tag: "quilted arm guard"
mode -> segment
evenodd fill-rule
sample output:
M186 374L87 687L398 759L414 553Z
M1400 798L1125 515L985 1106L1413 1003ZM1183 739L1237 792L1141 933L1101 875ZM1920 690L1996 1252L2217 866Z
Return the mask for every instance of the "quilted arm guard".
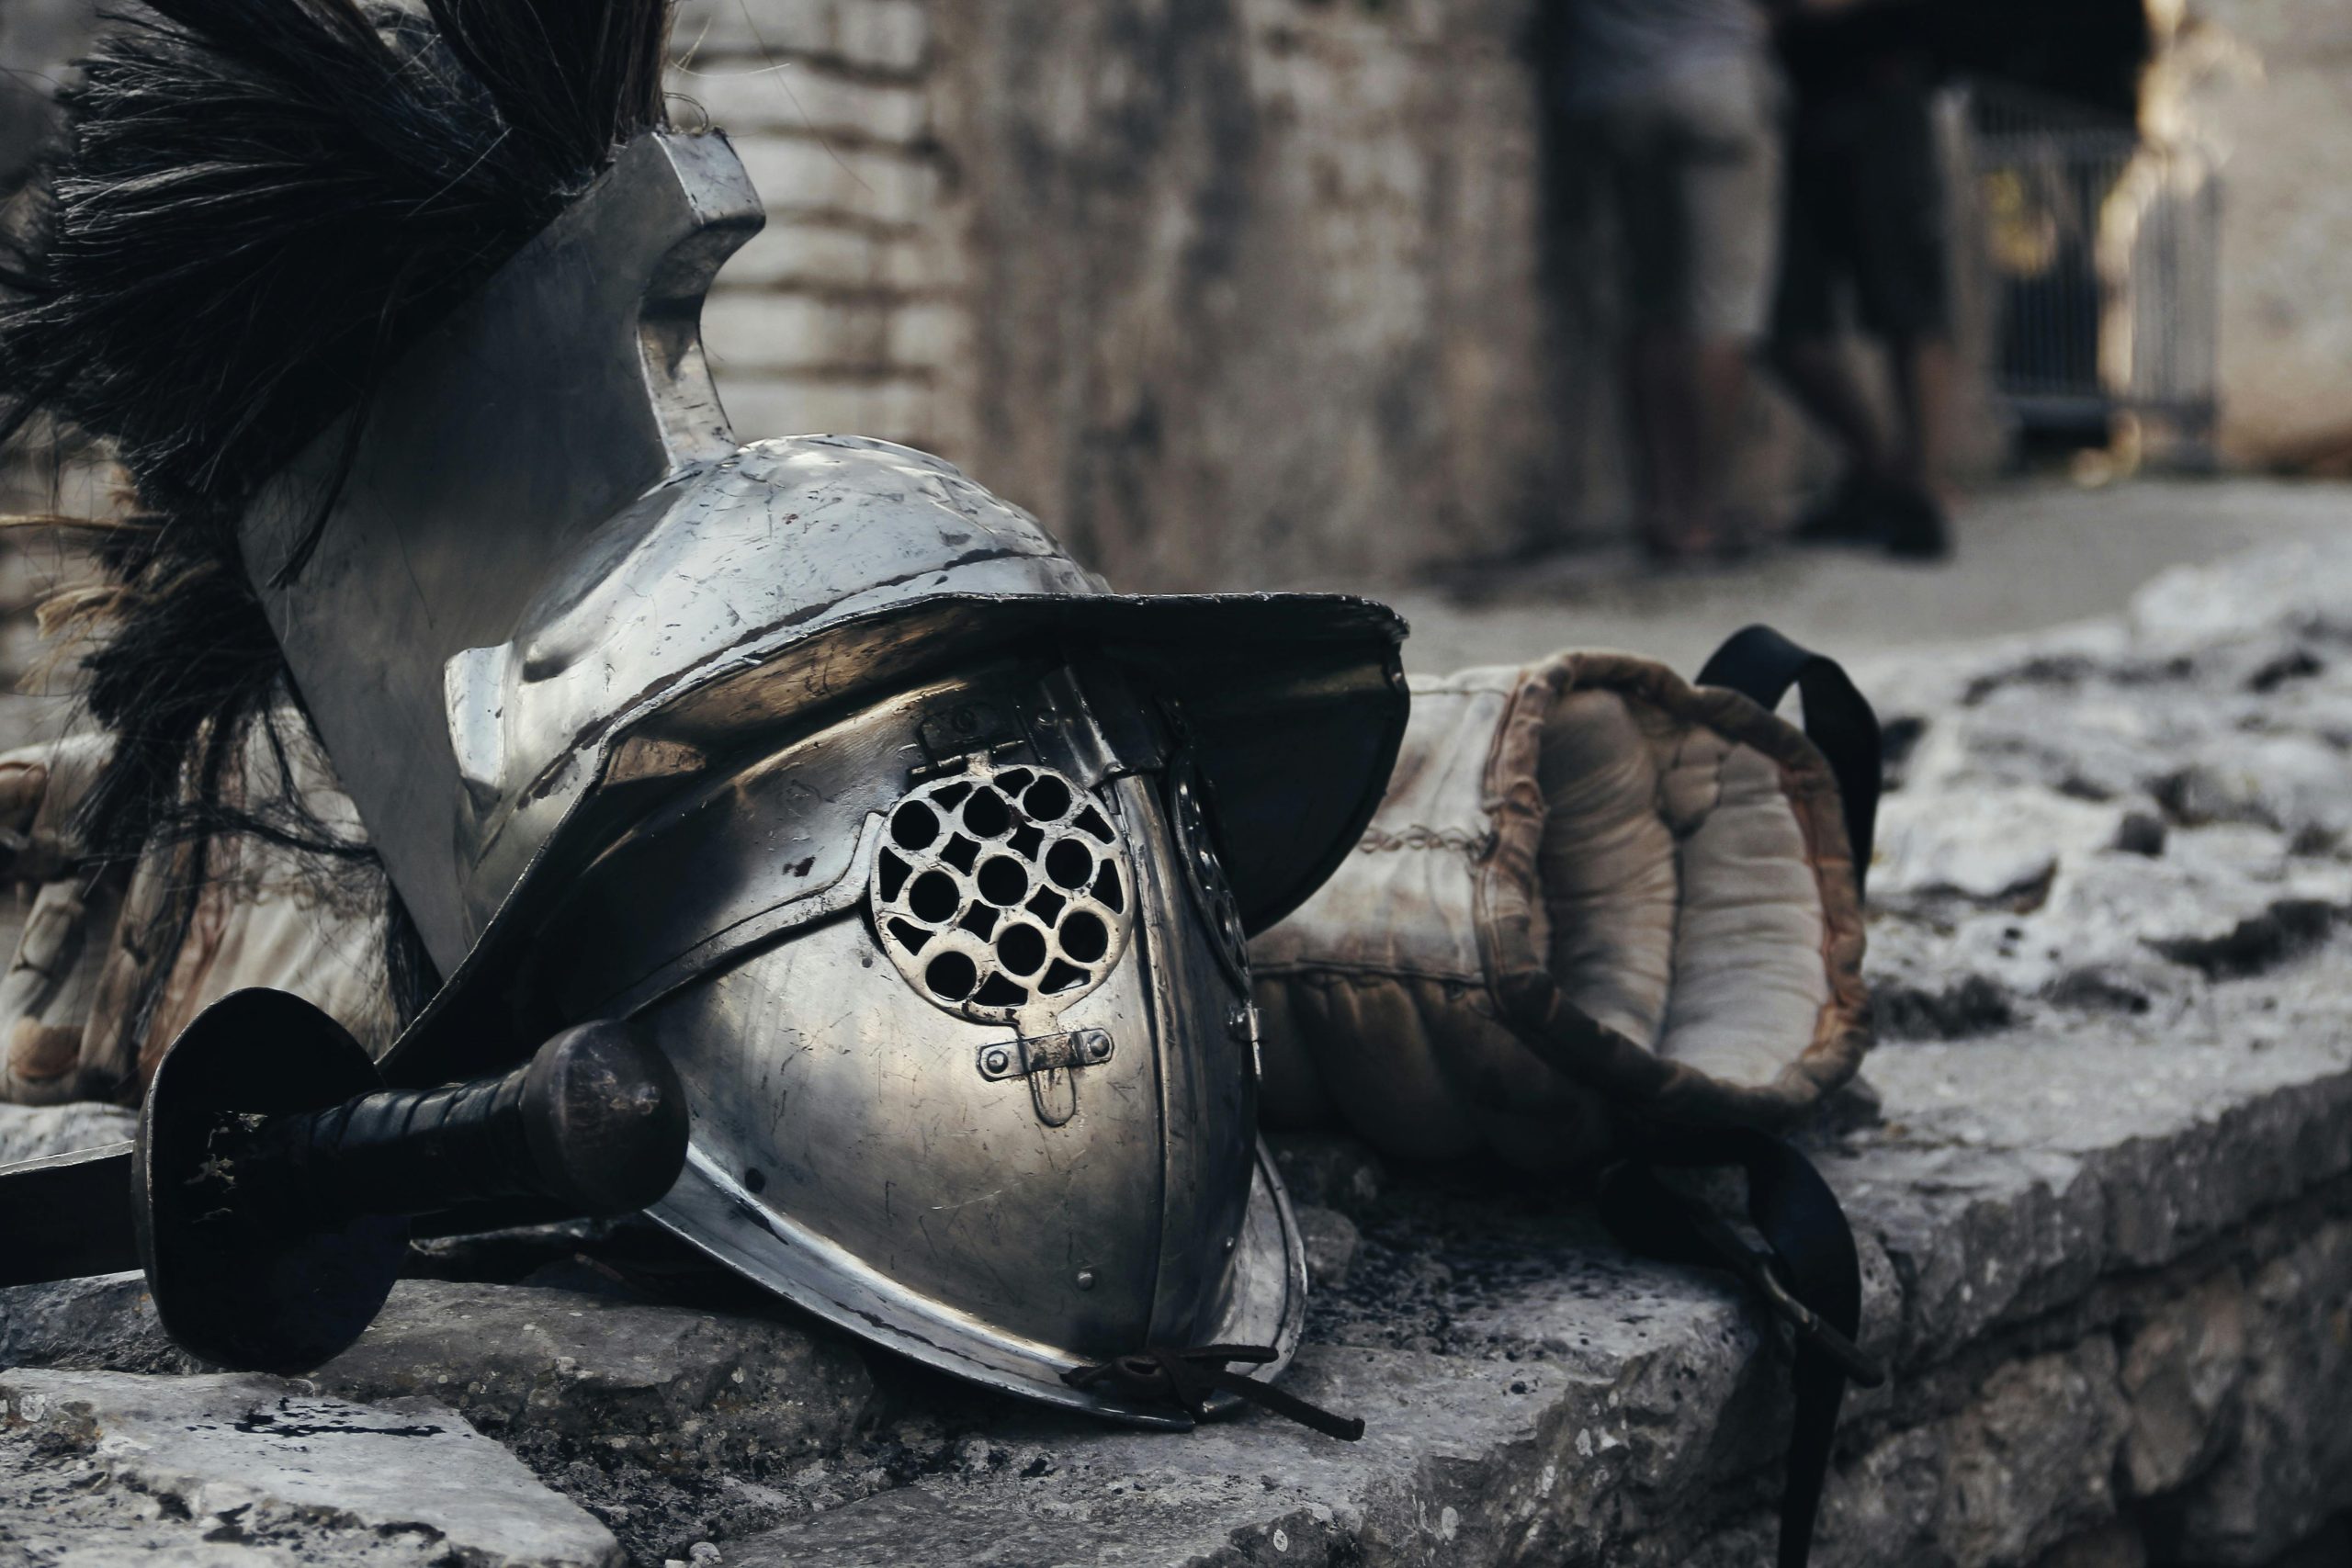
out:
M1386 1152L1411 1158L1453 1158L1485 1148L1526 1169L1559 1168L1606 1157L1627 1114L1690 1124L1784 1125L1851 1077L1869 1044L1860 897L1833 769L1803 733L1734 691L1690 685L1655 662L1618 653L1565 653L1526 669L1484 669L1414 684L1412 719L1386 797L1356 851L1306 906L1252 944L1264 1043L1264 1114L1276 1126L1343 1122Z

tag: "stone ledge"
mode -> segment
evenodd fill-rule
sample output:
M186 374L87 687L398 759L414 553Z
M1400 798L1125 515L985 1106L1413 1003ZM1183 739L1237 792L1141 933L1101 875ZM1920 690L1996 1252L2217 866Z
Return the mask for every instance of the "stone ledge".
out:
M0 1374L0 1551L11 1562L89 1568L143 1562L266 1565L331 1562L379 1568L435 1568L452 1563L497 1563L511 1568L616 1568L625 1560L618 1541L589 1514L537 1483L522 1465L448 1410L420 1400L377 1407L321 1396L299 1383L258 1376L143 1377L113 1373L19 1371Z
M1929 1562L2079 1568L2273 1562L2352 1501L2352 879L2321 764L2352 731L2352 592L2350 549L2249 561L2151 589L2130 627L2095 628L1887 674L1888 713L1912 740L1876 893L1872 973L1933 1038L1887 1043L1870 1061L1871 1085L1810 1140L1857 1224L1866 1274L1864 1343L1895 1366L1890 1387L1849 1401L1815 1559L1826 1566ZM1388 1172L1351 1140L1329 1134L1286 1137L1277 1152L1313 1239L1317 1289L1293 1386L1370 1425L1355 1446L1253 1416L1180 1437L1125 1432L987 1399L778 1318L632 1303L550 1289L409 1280L372 1335L315 1381L322 1393L374 1400L427 1391L504 1442L651 1563L711 1540L727 1564L929 1562L1748 1564L1769 1557L1786 1374L1759 1314L1715 1278L1634 1261L1602 1239L1576 1192L1471 1170ZM179 1371L131 1277L0 1296L0 1359ZM2232 739L2256 733L2297 771L2233 768ZM2004 807L1973 836L1928 830L1989 797Z
M2233 964L2206 946L2287 899L2346 903L2352 872L2324 830L2352 779L2329 716L2352 714L2352 617L2339 630L2329 604L2352 602L2352 550L2257 558L2152 588L2135 623L1939 662L1893 684L1922 747L1890 809L1872 968L1891 993L1951 986L1952 957L1982 958L1973 1038L1882 1047L1867 1069L1883 1106L1878 1123L1815 1141L1863 1242L1866 1343L1898 1369L1888 1389L1850 1399L1815 1559L1823 1564L2103 1562L2269 1561L2352 1503L2352 1440L2332 1413L2352 1405L2352 949L2322 919ZM1364 1442L1345 1447L1253 1416L1172 1441L1021 1414L990 1429L1025 1465L919 1481L728 1547L729 1562L803 1567L921 1559L952 1540L967 1562L1747 1563L1769 1559L1785 1379L1754 1310L1708 1278L1633 1262L1604 1243L1572 1201L1479 1179L1417 1176L1376 1201L1342 1201L1363 1235L1344 1286L1318 1296L1294 1382L1302 1393L1368 1420ZM2312 782L2334 757L2336 788L2277 789L2275 770L2211 768L2204 810L2165 783L2186 755L2224 758L2251 722ZM1287 1162L1323 1196L1351 1190L1329 1142ZM1992 795L1973 833L1918 839ZM2097 960L2115 971L2109 989L2055 983ZM2156 848L2120 826L2134 811L2158 825Z

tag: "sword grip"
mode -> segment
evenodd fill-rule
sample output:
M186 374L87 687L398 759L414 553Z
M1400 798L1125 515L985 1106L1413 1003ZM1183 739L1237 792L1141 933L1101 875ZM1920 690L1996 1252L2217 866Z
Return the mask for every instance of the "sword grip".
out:
M243 1199L295 1223L318 1226L364 1214L416 1215L491 1199L526 1197L552 1200L578 1216L624 1213L660 1200L682 1169L688 1134L682 1086L665 1056L621 1022L580 1025L552 1038L524 1066L505 1075L423 1090L382 1090L327 1109L275 1117L258 1127L237 1180Z

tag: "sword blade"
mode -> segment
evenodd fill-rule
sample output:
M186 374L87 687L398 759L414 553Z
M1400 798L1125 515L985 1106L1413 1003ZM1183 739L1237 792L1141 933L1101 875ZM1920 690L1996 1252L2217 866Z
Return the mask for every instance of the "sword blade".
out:
M140 1269L135 1232L131 1168L133 1145L126 1141L0 1168L0 1287Z

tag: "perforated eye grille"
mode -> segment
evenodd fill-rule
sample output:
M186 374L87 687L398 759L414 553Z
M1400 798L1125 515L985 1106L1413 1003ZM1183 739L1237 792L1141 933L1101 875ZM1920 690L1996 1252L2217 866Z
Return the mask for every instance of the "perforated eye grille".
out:
M891 807L868 889L875 930L885 950L915 989L934 1004L979 1021L1008 1021L1033 1005L1066 1006L1102 984L1123 952L1132 927L1134 893L1125 846L1101 805L1066 775L1042 766L976 764L967 772L918 785Z
M1247 940L1237 902L1208 833L1198 778L1190 765L1182 761L1170 770L1170 805L1180 847L1198 906L1231 977L1245 989L1249 986Z

